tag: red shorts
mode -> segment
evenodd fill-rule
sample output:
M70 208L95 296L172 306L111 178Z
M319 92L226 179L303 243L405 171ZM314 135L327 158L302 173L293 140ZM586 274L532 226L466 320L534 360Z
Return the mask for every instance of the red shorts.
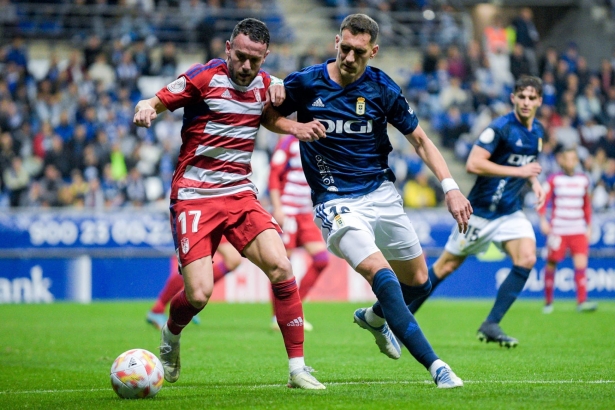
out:
M281 230L270 214L266 212L257 199L255 194L249 190L233 195L211 198L188 200L175 200L171 202L171 212L170 217L172 232L180 266L185 266L198 259L214 254L223 236L237 249L241 251L259 234L267 229L276 229L281 234Z
M569 248L572 255L581 254L588 255L589 244L586 234L577 234L575 235L566 235L562 236L556 235L549 235L547 241L548 251L548 255L547 257L548 261L557 263L562 261L566 257L566 252Z
M286 249L291 250L311 242L324 242L321 232L313 220L312 213L308 214L301 214L285 217L283 225L283 230L282 239Z

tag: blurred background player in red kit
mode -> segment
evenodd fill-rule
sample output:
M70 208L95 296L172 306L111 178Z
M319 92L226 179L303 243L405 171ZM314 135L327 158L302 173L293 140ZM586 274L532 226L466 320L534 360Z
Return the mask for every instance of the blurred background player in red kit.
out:
M547 241L548 253L545 271L545 293L546 303L543 309L543 313L548 314L553 311L553 299L556 267L564 258L568 249L572 255L577 296L577 308L579 312L593 311L597 310L597 303L588 301L586 286L586 270L588 263L589 240L591 229L591 202L589 193L590 183L588 178L585 174L576 171L579 161L575 146L562 149L558 156L558 162L563 172L552 174L545 183L546 199L545 203L539 210L541 232L548 236ZM551 202L552 208L550 222L547 218L547 206Z
M299 148L299 140L290 134L280 139L275 149L270 163L269 186L270 199L272 204L274 217L283 230L282 238L289 257L294 249L302 246L311 257L311 261L299 285L299 291L302 302L304 300L329 262L329 256L322 235L313 220L311 190L306 180L302 166ZM309 332L314 327L308 322L304 320L304 329ZM272 329L279 329L275 316L274 315L271 325Z
M184 289L184 284L183 279L179 272L177 261L174 257L172 262L175 266L171 266L170 273L163 288L159 294L157 299L151 309L147 314L146 321L160 331L168 319L166 312L166 307L177 293ZM236 269L242 263L242 258L238 251L229 243L227 239L223 236L216 252L223 260L213 263L213 270L214 284L228 273ZM198 316L194 316L192 322L196 324L200 323Z

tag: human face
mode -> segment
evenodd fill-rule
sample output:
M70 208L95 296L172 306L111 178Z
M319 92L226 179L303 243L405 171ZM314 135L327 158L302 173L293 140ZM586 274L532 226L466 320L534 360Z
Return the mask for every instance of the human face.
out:
M249 86L258 73L262 64L270 51L265 43L251 41L248 35L240 34L233 39L232 44L229 40L226 43L227 64L232 81L238 85L243 86Z
M511 101L514 107L514 111L517 118L520 122L529 127L536 115L537 110L542 103L542 97L539 96L533 87L527 87L511 95Z
M370 42L370 36L367 32L354 35L348 30L343 30L341 36L336 34L336 45L337 53L336 64L339 70L344 85L351 83L358 79L365 71L368 61L376 55L379 47Z
M559 159L559 163L563 171L568 175L574 174L574 172L579 162L578 156L576 152L570 150L562 153Z

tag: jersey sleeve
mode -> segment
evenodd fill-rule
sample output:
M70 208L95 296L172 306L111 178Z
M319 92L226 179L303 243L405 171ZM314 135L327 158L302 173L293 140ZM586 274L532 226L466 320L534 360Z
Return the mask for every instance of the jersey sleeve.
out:
M170 83L165 87L158 91L156 95L169 111L174 111L177 109L194 103L198 101L202 98L202 92L204 74L198 75L195 77L189 75L199 69L202 65L198 64L189 68L186 72L182 74L174 81Z
M500 131L496 129L491 125L483 131L479 136L475 144L476 145L487 150L492 154L495 150L499 143L501 138Z
M289 156L284 148L283 139L278 144L274 152L270 163L269 184L269 190L282 190L282 174L286 166Z
M285 89L286 97L284 101L279 107L274 107L285 117L297 111L299 104L301 95L303 91L303 85L300 76L298 72L294 72L287 76L284 80L284 85Z
M592 225L591 224L592 211L592 207L590 191L590 185L589 178L587 178L588 180L584 197L584 202L583 206L584 214L584 218L588 226Z
M395 95L386 95L386 99L393 102L392 103L387 113L387 121L400 131L404 135L410 134L418 127L418 118L406 99L401 92L400 92Z

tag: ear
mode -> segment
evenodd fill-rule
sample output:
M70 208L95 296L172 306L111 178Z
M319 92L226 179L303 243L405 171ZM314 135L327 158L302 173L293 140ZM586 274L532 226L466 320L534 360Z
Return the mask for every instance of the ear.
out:
M510 100L512 105L514 106L514 95L515 97L514 93L511 93L510 96Z
M341 40L341 39L339 35L336 35L335 40L335 49L338 50L339 48L339 44Z
M264 63L268 55L270 54L271 50L269 49L267 49L262 62Z
M370 59L373 59L377 54L379 50L379 45L376 44L372 49L371 52Z
M226 56L230 58L231 43L228 39L226 42L225 50Z

